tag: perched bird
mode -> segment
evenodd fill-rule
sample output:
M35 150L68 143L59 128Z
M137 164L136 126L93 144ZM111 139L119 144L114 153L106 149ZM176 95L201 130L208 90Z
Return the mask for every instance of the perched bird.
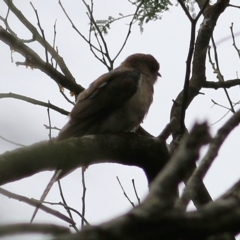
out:
M62 129L56 139L58 141L74 137L80 137L84 135L95 134L113 133L131 132L135 132L140 125L148 111L153 99L153 86L157 79L160 75L159 70L160 66L156 59L151 54L143 54L137 53L130 56L115 69L101 76L97 79L85 90L79 94L76 104L73 108L69 115L69 121ZM57 170L45 190L40 200L41 205L54 182L67 174L61 170ZM34 218L38 209L36 208L32 218L31 223Z

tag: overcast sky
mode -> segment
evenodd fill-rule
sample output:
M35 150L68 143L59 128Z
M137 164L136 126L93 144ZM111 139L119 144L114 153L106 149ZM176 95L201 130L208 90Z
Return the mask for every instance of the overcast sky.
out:
M162 76L155 85L154 101L142 126L153 135L157 136L169 121L172 101L182 89L185 75L185 63L188 51L190 32L190 23L182 9L174 5L169 11L162 14L162 19L145 25L143 33L140 33L139 27L135 24L126 46L114 64L116 68L128 55L139 52L152 54L160 63ZM115 176L119 177L131 201L136 202L131 180L134 179L139 194L142 200L148 191L146 179L141 169L113 164L101 164L90 166L86 172L87 195L86 200L86 218L92 225L110 219L131 209L129 202L125 198ZM38 12L42 26L45 32L46 39L52 44L53 38L53 26L57 18L57 46L61 55L78 83L86 87L100 75L107 71L106 67L96 60L90 51L88 46L73 29L60 8L57 1L49 1L31 0ZM49 101L53 104L70 111L72 106L63 99L55 82L40 71L15 65L15 61L24 61L23 57L16 53L12 54L8 46L0 41L0 60L1 64L0 93L6 93L11 92L34 98L45 102ZM48 139L48 132L42 124L48 124L47 112L45 108L14 99L0 99L0 110L1 114L0 135L25 145L30 145L36 142ZM239 177L239 126L228 138L205 179L206 185L212 197L216 198L233 184ZM240 33L240 19L239 8L227 8L218 21L214 35L217 45L221 70L226 80L236 78L239 71L239 59L233 47L229 27L233 21L235 33ZM186 126L190 129L195 121L207 120L211 124L217 122L228 111L217 106L213 106L211 99L223 105L228 106L227 100L222 89L217 91L202 89L204 95L200 95L193 101L186 114ZM14 183L6 184L3 188L28 197L39 198L52 175L54 172L44 172ZM21 222L30 220L33 208L24 204L0 195L0 208L1 216L0 223ZM117 17L119 13L127 14L135 11L127 1L113 0L98 0L94 5L94 13L97 19L106 19L109 15ZM78 170L61 181L68 205L81 211L81 172ZM129 19L127 19L113 24L106 38L110 54L113 58L121 47L127 32ZM63 3L72 19L80 31L87 36L89 27L84 5L79 1L69 3L65 0ZM28 1L17 1L17 5L28 19L37 27L37 22L33 9ZM31 34L10 14L10 25L20 38L31 38ZM39 210L35 222L45 222L62 224L66 226L66 223L51 216ZM51 111L52 126L62 127L67 122L67 117ZM59 190L55 185L47 197L47 201L60 202ZM11 150L17 146L15 146L0 139L0 153ZM229 91L233 102L239 102L239 86ZM211 66L207 63L207 80L215 81L216 77L212 72ZM212 135L230 116L230 112L226 117L212 127ZM36 43L30 44L44 59L44 50ZM5 17L7 9L2 0L0 6L0 15ZM235 0L231 4L239 4L239 1ZM236 40L240 47L240 40L237 36ZM80 224L80 219L76 216L75 220ZM53 131L53 135L57 136L57 131ZM14 62L10 62L12 57ZM68 95L68 90L64 91Z

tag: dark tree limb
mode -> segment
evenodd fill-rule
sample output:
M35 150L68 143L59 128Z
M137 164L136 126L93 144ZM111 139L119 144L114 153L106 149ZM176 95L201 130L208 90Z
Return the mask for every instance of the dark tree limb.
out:
M168 190L173 189L182 181L187 170L185 166L196 161L198 157L200 147L209 141L208 129L205 123L195 126L189 135L185 137L175 155L162 171L158 175L152 184L148 197L138 206L125 215L98 226L89 226L78 233L73 235L68 235L55 238L56 239L85 239L97 240L124 239L132 240L159 239L204 239L211 236L223 234L230 237L230 233L234 235L240 232L239 219L240 221L240 184L238 183L221 198L202 207L200 210L189 212L178 211L169 205L169 195Z
M192 67L192 75L188 84L188 93L187 98L183 89L175 99L171 110L170 119L175 118L177 119L173 128L173 134L172 132L173 139L171 143L171 152L173 153L178 147L183 135L181 120L182 107L186 107L186 109L193 100L200 92L201 89L206 81L205 66L207 51L212 34L216 25L218 19L221 14L226 8L229 2L228 0L218 0L215 4L211 5L207 5L205 9L202 14L204 18L199 30L198 35L196 39L193 58ZM205 204L211 200L211 198L202 182L202 179L199 180L199 185L205 194L204 195L196 192L200 189L195 189L194 195L201 197L198 203ZM201 10L206 3L206 0L196 0ZM195 168L195 164L193 164L188 166L189 172L189 177L190 177ZM186 104L183 102L187 100ZM185 183L187 180L185 178Z
M4 153L0 157L0 185L25 178L39 172L49 170L64 169L68 170L77 168L81 166L86 166L98 163L111 162L133 166L137 166L143 169L150 183L153 180L166 163L169 157L168 151L165 143L160 141L156 138L146 137L136 134L131 134L111 135L91 135L80 138L66 140L59 142L52 141L46 142L46 141L34 144L30 146Z
M183 135L186 129L185 124L185 117L186 111L188 104L188 99L189 83L191 71L191 65L194 51L194 47L196 31L196 25L199 18L208 5L209 1L210 0L205 0L205 4L201 7L201 9L196 17L197 18L192 18L190 14L183 1L182 0L178 0L178 1L191 22L191 36L190 38L189 49L186 64L186 71L185 76L184 85L182 93L183 93L183 97L181 105L181 111L179 116L180 126L179 132Z
M121 239L134 240L159 239L167 239L171 240L188 239L195 239L200 240L217 235L224 234L225 237L230 234L237 235L240 231L239 223L240 219L240 203L239 199L232 198L227 200L220 200L213 203L209 204L198 211L189 212L167 211L159 214L156 207L154 215L154 213L150 215L142 209L145 205L141 205L125 215L116 219L100 225L87 227L77 234L62 236L54 238L56 240L103 240Z
M202 87L206 80L205 71L205 66L207 51L209 43L211 37L217 21L219 17L228 5L228 0L220 0L213 5L208 5L203 12L204 19L198 32L198 35L196 39L192 67L192 75L189 82L186 109L192 101L199 93ZM181 123L181 118L180 118L183 105L184 98L184 90L179 93L179 94L175 100L171 110L170 119L174 117L178 120L174 127L172 147L175 149L174 145L178 145L179 139L181 139L182 134ZM198 0L199 7L202 8L206 2L202 0Z
M212 140L209 146L208 150L206 154L201 161L198 167L193 173L187 182L185 190L181 198L177 203L179 206L182 205L181 208L186 208L189 202L189 201L195 193L196 189L199 185L199 181L203 179L211 166L215 158L218 154L218 152L223 143L227 137L235 127L237 127L240 122L240 110L234 114L218 131L216 135Z
M150 190L150 194L147 199L155 197L153 198L159 199L159 202L162 206L164 201L167 206L175 203L176 198L174 199L177 187L180 182L185 180L185 179L189 174L192 170L189 166L193 165L198 159L199 155L199 151L202 146L210 141L210 136L208 132L208 127L206 123L201 124L196 124L189 135L186 134L177 151L172 157L170 161L157 177L154 182ZM192 199L195 203L195 199L194 195Z
M70 231L68 228L51 224L29 224L24 223L20 224L16 224L2 225L0 227L0 237L8 236L18 234L28 234L32 233L34 234L38 233L42 234L61 235L69 233Z

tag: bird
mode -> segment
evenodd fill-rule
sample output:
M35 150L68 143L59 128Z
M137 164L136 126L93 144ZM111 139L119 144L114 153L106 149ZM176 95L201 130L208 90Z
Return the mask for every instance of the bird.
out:
M92 134L115 134L127 132L135 132L139 127L147 113L153 100L153 88L154 84L161 75L159 72L160 66L157 60L150 54L137 53L129 56L116 68L109 72L102 75L90 84L90 86L79 94L75 105L69 115L69 120L61 130L55 140L60 141L71 138L74 138ZM46 197L54 182L67 175L71 171L57 170L53 176L42 195L31 219L32 222L40 206Z

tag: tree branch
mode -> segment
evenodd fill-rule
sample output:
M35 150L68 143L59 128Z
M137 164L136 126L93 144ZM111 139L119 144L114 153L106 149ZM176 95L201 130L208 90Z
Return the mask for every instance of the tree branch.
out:
M54 105L53 104L44 102L31 98L21 95L13 93L0 93L0 99L7 98L12 98L22 100L27 102L30 103L41 106L49 108L64 115L68 115L69 113L69 112Z
M223 82L221 81L216 82L212 81L206 81L204 82L202 87L205 88L211 88L216 90L220 88L229 88L240 85L240 79L234 79L230 80L227 80Z
M64 221L68 223L73 225L75 224L73 220L61 213L46 206L42 204L43 205L39 206L39 201L34 200L18 194L13 193L2 188L0 188L0 194L1 194L10 198L17 200L21 202L23 202L35 207L39 207L42 210Z
M26 58L26 61L20 65L22 65L29 66L33 68L36 68L40 70L46 74L59 84L64 87L77 94L84 90L85 89L81 86L75 83L75 81L72 81L54 68L51 64L44 62L37 53L30 48L18 39L9 33L0 26L0 40L7 44L11 49L19 53Z
M227 137L230 133L240 122L240 110L234 114L224 125L223 127L219 129L216 135L211 142L209 146L208 150L206 154L201 161L198 167L194 172L188 181L184 192L181 199L178 204L184 205L184 209L187 206L188 202L192 197L195 193L195 189L196 189L199 183L199 180L202 180L205 176L207 172L212 164L215 158L218 154L218 152L221 146Z
M192 71L192 76L189 82L188 88L188 92L186 108L188 107L191 102L199 93L202 87L206 80L205 71L205 63L208 45L217 21L220 15L225 9L228 5L228 1L222 0L212 5L207 6L203 13L204 19L199 30L195 45L195 49L193 58ZM173 135L174 141L171 143L172 149L175 149L182 135L180 117L183 106L183 102L185 97L184 94L184 90L179 93L179 94L175 100L171 110L170 119L174 117L178 120L174 127ZM202 8L207 1L199 1L198 2L200 8Z
M0 237L1 237L18 234L20 233L23 234L27 234L31 233L36 234L36 233L45 234L58 235L62 235L66 234L70 232L68 228L51 224L29 224L23 223L21 224L17 224L1 225L0 228Z
M67 67L63 59L53 47L39 34L37 30L25 17L20 10L19 11L15 5L14 5L12 0L4 0L5 3L9 8L16 16L19 20L32 34L34 39L42 45L44 49L46 49L55 60L60 68L61 70L69 81L73 83L70 83L71 84L75 83L75 79Z
M149 182L153 180L166 163L169 156L165 143L160 141L156 138L148 137L144 137L140 135L131 133L127 134L115 135L91 135L78 138L65 140L60 142L56 141L42 142L34 144L30 146L14 150L0 155L0 185L27 177L42 171L60 169L69 170L77 168L81 166L86 166L98 163L111 162L133 166L137 166L143 169Z

